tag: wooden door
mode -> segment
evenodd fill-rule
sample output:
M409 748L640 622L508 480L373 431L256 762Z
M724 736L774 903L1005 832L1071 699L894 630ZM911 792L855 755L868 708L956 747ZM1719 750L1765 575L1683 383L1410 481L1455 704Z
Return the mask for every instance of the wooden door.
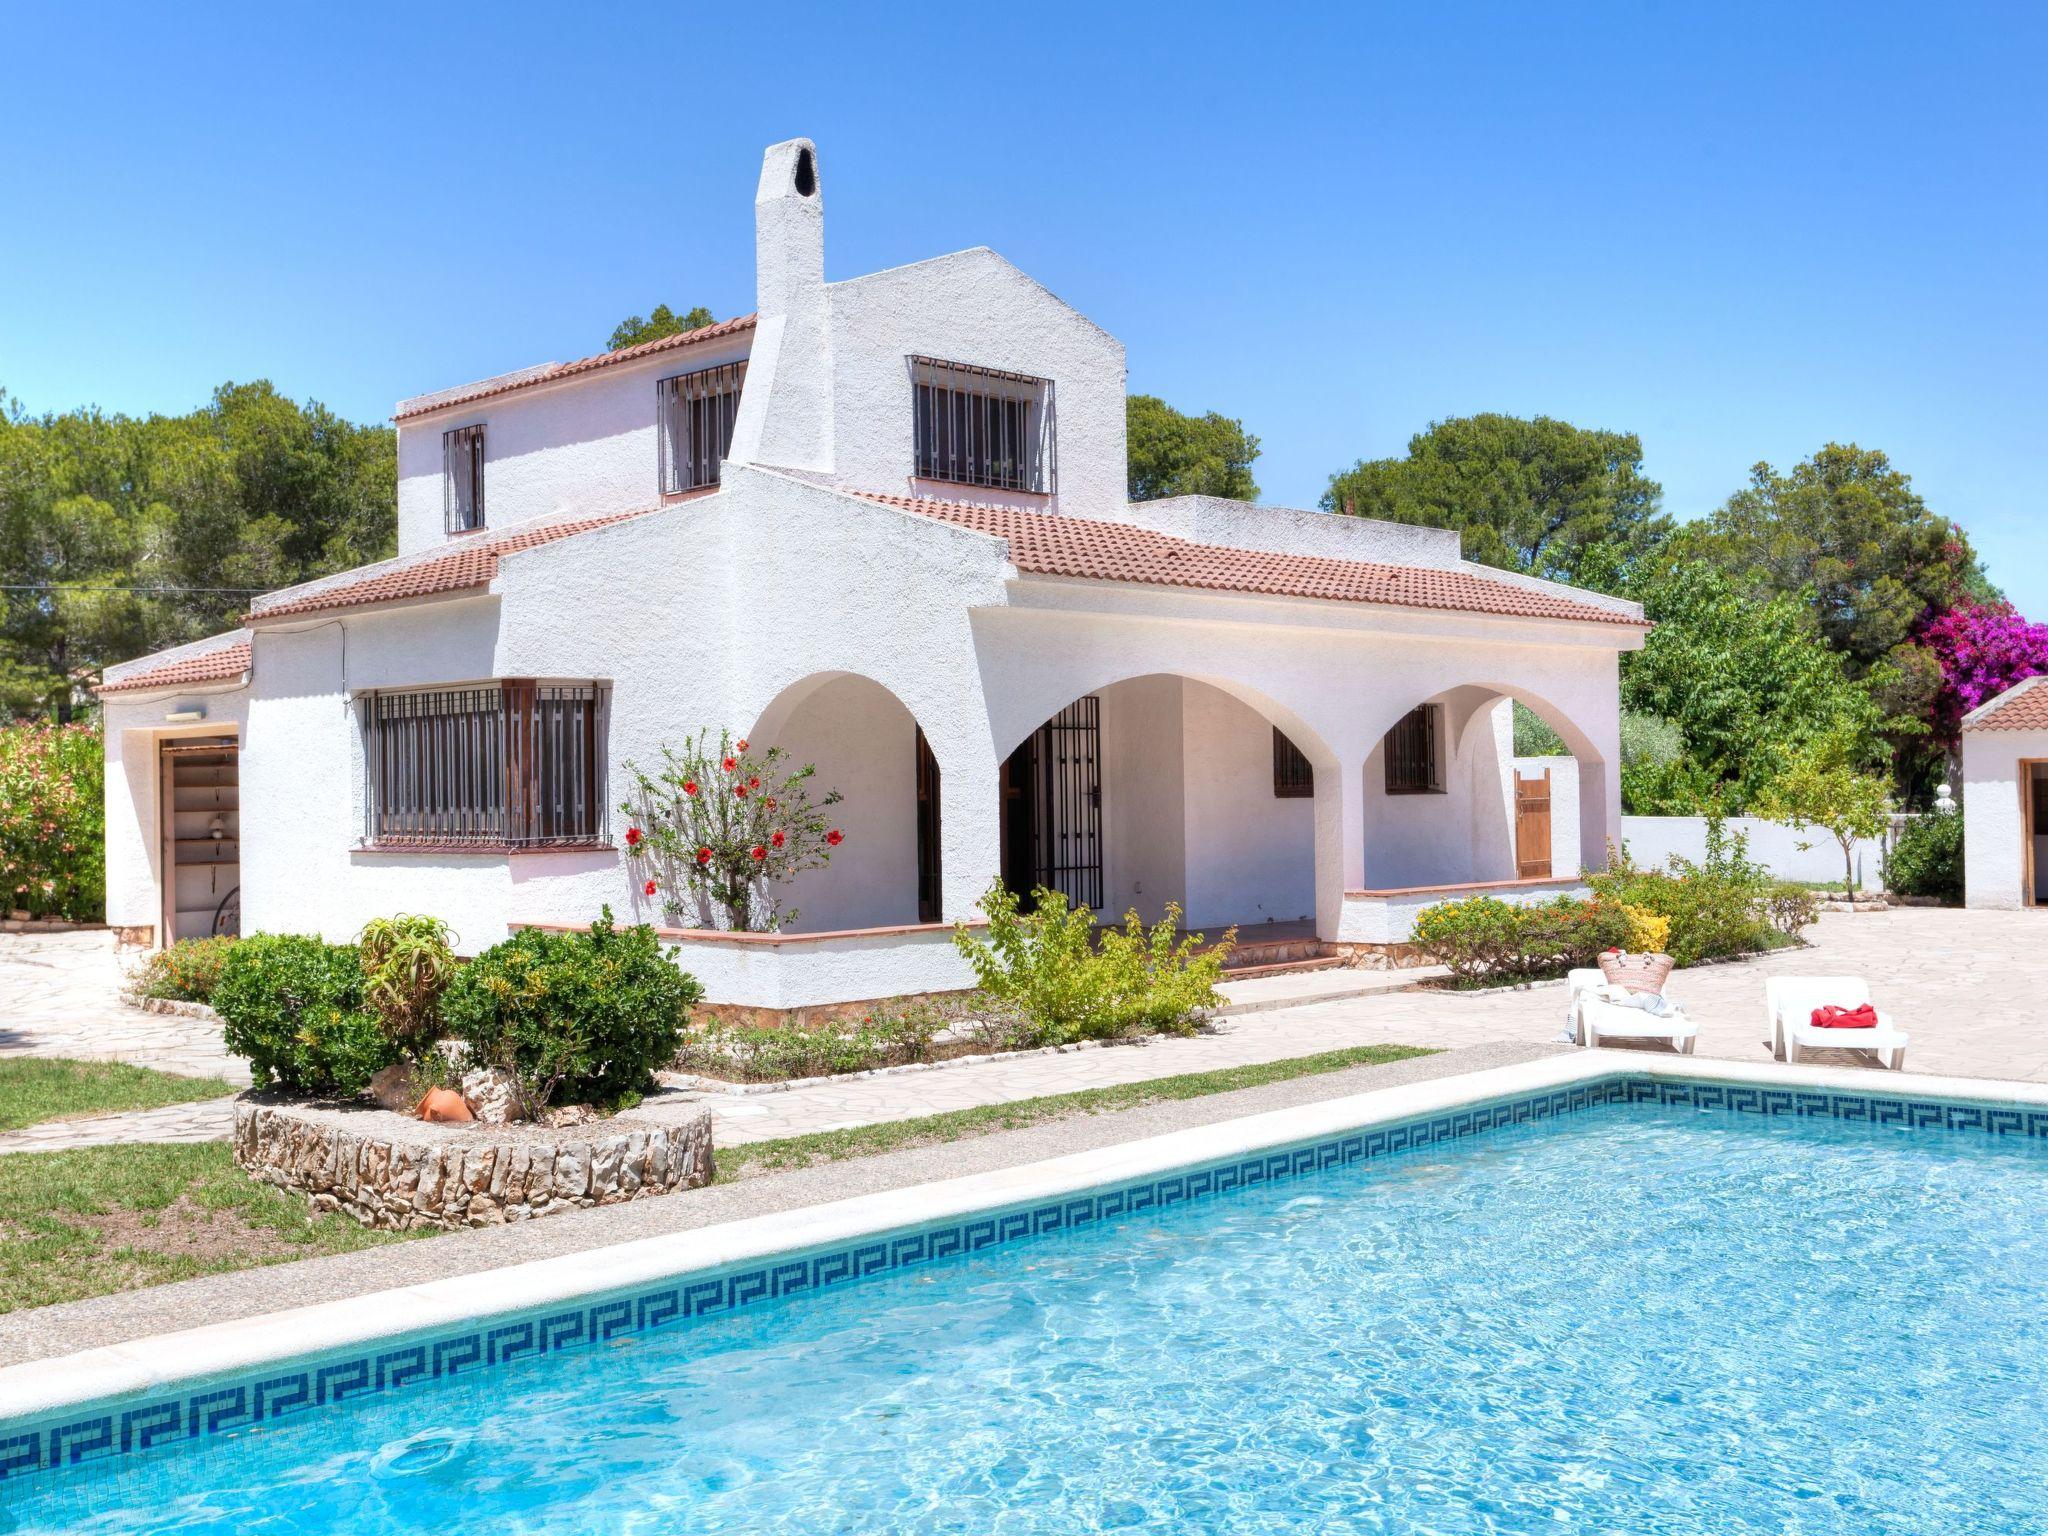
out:
M1523 778L1518 771L1515 780L1515 839L1518 878L1526 879L1550 878L1552 874L1551 840L1550 771L1546 768L1538 778Z

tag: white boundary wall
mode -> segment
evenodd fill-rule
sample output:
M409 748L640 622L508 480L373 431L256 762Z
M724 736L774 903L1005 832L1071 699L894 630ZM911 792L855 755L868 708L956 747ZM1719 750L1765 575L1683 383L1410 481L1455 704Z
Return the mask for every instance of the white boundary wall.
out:
M1817 828L1802 830L1754 817L1729 817L1724 823L1728 836L1746 835L1748 857L1782 879L1821 882L1842 880L1845 862L1839 845L1831 835ZM1623 815L1621 832L1629 854L1638 866L1660 866L1675 854L1696 862L1705 856L1707 818ZM1858 842L1854 854L1859 888L1877 889L1882 886L1883 844L1877 839Z

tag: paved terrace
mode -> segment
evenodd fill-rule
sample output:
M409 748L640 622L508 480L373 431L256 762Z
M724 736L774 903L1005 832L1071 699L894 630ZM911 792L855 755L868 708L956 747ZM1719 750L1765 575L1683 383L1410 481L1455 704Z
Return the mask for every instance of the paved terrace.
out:
M1259 1009L1231 1014L1202 1035L866 1077L773 1093L672 1095L678 1109L709 1099L719 1144L730 1145L1304 1055L1347 1046L1390 1043L1447 1047L1553 1043L1563 1030L1565 998L1559 984L1486 995L1390 990L1402 977L1360 972L1320 972L1232 983L1233 1000ZM1917 1072L2048 1081L2048 916L2027 912L1981 912L1912 908L1874 914L1830 915L1810 930L1811 948L1679 973L1671 987L1701 1027L1697 1053L1704 1058L1767 1061L1762 982L1768 975L1861 973L1913 1037L1908 1063ZM212 1028L197 1021L144 1014L118 1003L118 968L105 934L0 938L0 1052L123 1059L175 1071L218 1073L244 1082L247 1070L225 1055ZM227 1105L219 1101L165 1111L0 1135L0 1150L32 1150L118 1139L206 1139L227 1134ZM1825 1064L1868 1061L1846 1050L1812 1053Z

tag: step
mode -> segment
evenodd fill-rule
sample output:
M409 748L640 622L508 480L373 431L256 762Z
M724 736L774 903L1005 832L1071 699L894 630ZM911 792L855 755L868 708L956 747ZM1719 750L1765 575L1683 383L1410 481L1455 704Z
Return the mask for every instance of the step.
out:
M1443 966L1419 966L1382 970L1327 968L1304 974L1278 974L1241 980L1227 975L1219 987L1226 1004L1215 1012L1221 1018L1309 1004L1347 1000L1412 990L1449 973Z
M1347 962L1342 956L1322 956L1302 959L1240 965L1224 965L1224 978L1227 982L1269 976L1346 968Z

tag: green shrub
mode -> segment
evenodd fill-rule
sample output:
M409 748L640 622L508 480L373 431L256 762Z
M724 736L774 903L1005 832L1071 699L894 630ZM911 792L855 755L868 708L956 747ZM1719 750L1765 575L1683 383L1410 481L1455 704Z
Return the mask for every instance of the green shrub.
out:
M1495 897L1481 896L1431 905L1417 916L1411 941L1436 963L1448 966L1457 978L1473 982L1519 978L1522 974L1522 940L1518 908Z
M1706 959L1751 953L1774 947L1776 940L1765 910L1778 883L1766 870L1748 860L1743 836L1728 837L1719 818L1708 819L1705 858L1698 863L1674 856L1664 869L1640 869L1624 853L1611 855L1608 870L1588 873L1587 882L1598 898L1613 905L1637 907L1671 921L1669 953L1681 967Z
M371 920L358 937L358 957L364 980L364 999L393 1041L415 1059L431 1049L439 1033L438 1001L458 969L447 925L432 916L403 915Z
M99 921L104 911L104 755L99 730L88 725L0 724L0 915L11 909L36 917L86 922Z
M466 1043L474 1060L507 1067L516 1074L531 1109L558 1102L619 1106L651 1088L653 1072L675 1061L700 986L665 955L650 927L615 928L609 907L587 933L559 933L527 929L483 952L459 971L440 1000L444 1026Z
M129 985L130 994L137 997L204 1003L210 1003L223 966L238 939L217 936L179 941L168 948L152 952L141 965Z
M1027 912L1010 892L995 886L981 900L988 922L986 938L977 938L963 926L955 931L955 944L974 970L983 1006L1003 1021L1002 1029L1013 1046L1062 1044L1081 1039L1114 1038L1142 1030L1187 1031L1220 1000L1215 990L1234 931L1215 949L1201 954L1202 935L1177 936L1181 909L1174 904L1149 931L1133 911L1122 929L1103 934L1098 948L1095 914L1086 907L1071 907L1063 893L1040 888Z
M1938 812L1909 819L1904 823L1885 860L1884 879L1887 888L1897 894L1959 902L1963 899L1964 878L1963 816L1958 812Z
M1505 983L1561 975L1571 969L1593 965L1602 951L1626 946L1632 933L1628 914L1614 904L1567 897L1520 907L1486 895L1427 907L1416 920L1412 939L1431 959L1450 968L1454 976L1463 981Z
M361 963L354 945L332 945L312 936L262 934L239 940L228 951L212 990L212 1005L224 1020L223 1040L231 1051L249 1058L256 1085L317 1096L351 1097L363 1091L374 1074L399 1054L374 1015L363 1008Z
M1791 938L1797 938L1803 929L1819 919L1820 894L1809 886L1796 881L1780 880L1772 883L1765 896L1763 907L1765 919L1774 930Z

